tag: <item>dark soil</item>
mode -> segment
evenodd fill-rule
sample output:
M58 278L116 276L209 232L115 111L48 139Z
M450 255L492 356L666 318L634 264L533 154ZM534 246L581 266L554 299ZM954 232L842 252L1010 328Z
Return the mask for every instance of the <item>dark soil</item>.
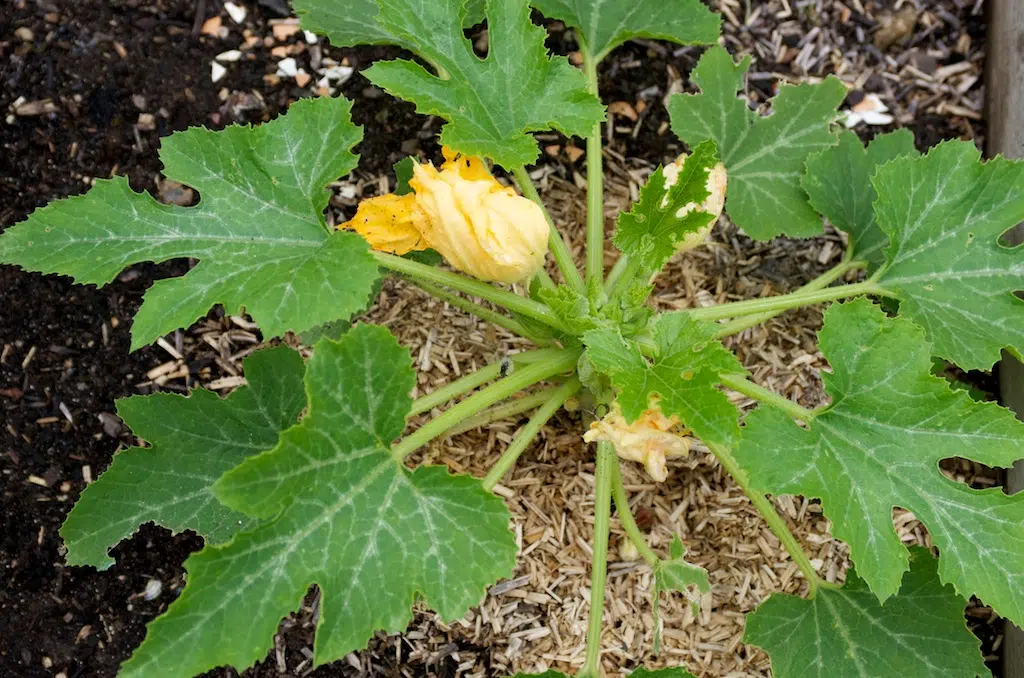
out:
M174 535L149 525L115 550L117 564L107 571L63 567L59 525L84 486L83 473L97 478L129 434L100 413L113 413L115 399L137 393L136 384L167 357L152 346L129 355L129 327L145 290L156 278L184 273L188 262L137 266L101 290L0 265L0 469L0 678L47 676L111 676L144 637L146 623L166 608L183 584L182 561L202 544L195 535ZM238 67L232 90L258 90L266 103L254 119L236 119L217 95L222 86L209 81L209 64L215 55L234 46L195 31L201 21L219 10L218 0L5 0L0 15L0 116L17 101L51 100L54 112L16 117L11 125L0 121L0 230L18 221L47 201L84 192L91 178L124 174L138 190L155 190L160 164L156 153L160 137L192 125L220 126L271 118L296 97L309 93L288 82L268 87L263 76L275 70L266 52ZM616 136L620 153L658 163L680 151L677 141L663 130L666 116L659 103L666 90L669 65L685 77L700 52L651 45L631 44L618 50L601 76L606 101L649 102L633 132ZM356 74L341 90L355 100L354 117L364 128L362 171L378 174L401 157L417 151L434 154L437 123L415 115L411 105L395 102ZM394 50L339 50L358 68ZM284 644L298 656L312 630L297 625ZM151 602L140 596L150 578L163 582L163 593ZM354 672L343 663L315 671L314 676L341 676ZM250 27L264 22L259 3L248 3ZM280 675L272 659L246 675ZM140 113L154 114L155 130L142 130L136 125ZM450 675L454 664L445 659L429 668L432 674ZM927 131L938 138L956 135L938 124ZM554 47L565 54L575 45L556 36ZM573 168L563 156L559 171L568 175ZM397 676L397 665L379 669Z

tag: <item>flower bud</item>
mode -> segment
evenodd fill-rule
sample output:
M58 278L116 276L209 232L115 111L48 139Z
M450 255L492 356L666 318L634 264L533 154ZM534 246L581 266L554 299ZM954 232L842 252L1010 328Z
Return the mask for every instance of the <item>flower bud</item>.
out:
M427 227L427 216L417 204L413 194L402 195L388 194L364 200L360 203L353 219L340 225L339 228L353 230L365 239L370 245L372 249L398 255L403 255L411 251L428 249L423 234Z
M666 459L688 456L689 448L688 439L674 432L680 423L676 416L665 417L656 402L652 401L650 408L644 411L632 425L625 420L617 403L613 405L612 411L602 419L591 424L591 428L584 436L585 442L604 441L611 442L620 458L643 463L648 474L654 481L663 482L667 477Z
M727 185L727 173L724 165L720 162L707 171L708 175L706 186L709 195L702 203L698 204L691 202L678 209L675 216L682 218L695 209L699 209L714 216L712 220L699 231L687 234L681 242L676 245L676 252L686 251L702 244L706 239L715 225L723 210L725 201ZM662 200L662 208L667 207L669 198L667 193L675 184L689 156L684 152L672 163L664 167L665 185L666 194Z
M427 216L428 225L423 234L427 245L444 256L452 266L481 280L511 283L527 279L541 268L548 247L549 227L539 206L496 181L479 159L459 156L445 149L446 161L439 172L431 165L416 164L410 184L415 192L416 203Z

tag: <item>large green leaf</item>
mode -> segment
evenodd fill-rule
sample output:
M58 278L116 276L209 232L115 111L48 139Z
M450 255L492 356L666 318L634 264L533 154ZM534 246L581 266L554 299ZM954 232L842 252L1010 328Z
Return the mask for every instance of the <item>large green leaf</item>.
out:
M516 549L505 504L470 476L451 476L444 467L423 467L411 472L391 454L388 443L402 432L411 401L408 395L415 382L408 352L383 328L359 324L337 343L322 339L307 367L308 413L300 424L283 433L277 448L252 458L224 476L214 487L217 497L235 509L270 521L222 546L208 547L186 560L187 586L167 612L150 625L147 638L121 672L125 676L150 678L154 676L187 677L227 663L241 669L264 657L282 617L298 607L311 584L319 585L321 593L313 662L318 666L363 647L374 631L401 632L411 618L410 605L419 594L448 621L459 617L482 598L487 585L512 573Z
M210 391L196 390L188 397L163 393L118 400L117 413L150 447L132 447L116 455L110 468L85 490L60 529L67 548L66 562L71 565L91 565L104 569L113 563L107 552L143 524L151 521L177 532L190 528L203 536L208 543L222 543L256 523L253 519L218 502L211 487L223 474L249 457L276 446L280 432L296 423L306 400L302 384L303 362L298 353L284 347L261 350L244 361L247 384L223 399Z
M399 38L398 42L431 63L439 75L432 74L418 63L406 60L378 62L363 73L394 96L414 102L419 112L448 119L442 131L441 142L463 153L492 158L497 164L509 169L532 163L539 155L538 143L528 132L556 129L570 136L585 136L604 116L604 108L596 97L587 91L584 75L563 57L550 57L544 45L546 30L530 22L527 0L492 0L487 7L489 47L486 59L478 58L463 33L461 0L435 0L429 3L412 0L380 0L380 25ZM310 0L309 17L324 3L334 0Z
M682 44L710 44L718 40L720 18L698 0L636 0L628 2L621 1L569 0L531 0L531 4L547 16L561 20L580 31L589 49L599 61L612 49L630 39L643 38L666 40Z
M979 150L971 142L953 141L940 144L923 157L902 157L882 167L873 178L878 197L875 206L878 224L892 242L886 254L889 262L879 282L900 296L900 312L924 326L937 354L966 369L988 369L997 361L1004 346L1024 352L1024 305L1013 293L1024 288L1024 259L1019 250L1005 247L998 242L1002 233L1024 220L1024 163L999 157L982 164Z
M618 392L617 400L626 419L633 422L648 408L651 397L657 397L660 408L666 416L676 415L684 424L705 441L726 444L734 443L739 438L738 411L723 392L716 388L721 374L743 374L745 370L733 354L712 338L714 331L712 327L692 321L684 311L659 315L653 329L658 347L657 356L648 362L635 342L626 340L615 330L596 329L583 335L588 357L595 368L609 375Z
M913 133L908 130L900 130L875 137L866 148L855 133L848 131L841 132L838 145L811 155L807 161L807 170L801 182L810 199L810 204L819 212L824 215L838 228L847 232L850 237L849 245L856 258L868 261L872 270L885 262L884 248L889 244L889 237L876 225L873 204L877 195L871 180L876 170L887 162L903 155L917 156Z
M673 95L668 106L674 132L692 147L707 139L714 140L728 173L728 190L726 210L731 218L753 238L766 240L781 234L797 237L811 236L822 232L821 218L809 204L800 183L808 156L835 143L837 139L831 129L837 107L845 97L846 89L839 80L831 76L818 84L780 85L771 116L761 117L735 94L743 88L743 77L750 65L750 56L735 64L725 48L712 47L702 57L693 71L692 78L702 91L695 95Z
M744 641L767 651L771 659L772 675L776 678L905 678L920 676L941 676L945 678L972 678L989 675L979 650L979 640L967 629L964 619L965 602L937 579L935 561L925 549L915 548L912 552L911 570L904 576L899 594L881 606L852 568L848 571L846 585L840 590L822 589L812 601L784 594L774 594L747 617Z
M17 264L29 270L68 275L80 283L106 284L130 264L195 256L201 262L183 277L159 281L148 291L132 326L132 349L136 349L177 328L188 326L220 302L233 314L244 306L268 337L290 330L299 332L350 315L364 306L379 272L364 240L351 232L331 232L322 214L330 198L325 185L352 170L358 161L350 149L361 140L361 129L350 122L350 102L340 97L298 101L285 116L254 128L235 126L217 132L195 127L165 139L160 154L167 177L198 189L202 202L189 208L158 204L150 195L132 192L125 177L98 181L87 194L51 203L0 236L0 262Z
M705 141L695 147L670 187L666 188L667 181L662 167L653 173L641 190L637 202L633 204L629 212L620 213L614 237L614 243L621 252L644 259L644 273L659 271L689 234L697 233L717 217L698 207L710 196L707 186L710 170L719 162L713 141Z
M991 466L1008 467L1024 455L1024 426L1008 411L993 403L979 403L931 374L931 352L922 329L904 318L889 319L878 307L863 299L829 307L819 343L834 372L822 375L833 404L802 428L774 408L759 408L748 417L743 439L735 454L757 488L772 493L791 493L820 498L835 535L848 543L859 574L881 601L897 592L909 558L892 525L892 508L910 509L925 526L940 552L940 576L965 596L976 595L1012 621L1024 622L1024 492L1010 497L998 488L980 491L946 478L939 469L941 459L962 456Z
M335 0L293 0L292 5L295 12L300 18L303 29L328 36L333 46L338 47L366 44L383 44L404 45L401 37L390 31L382 24L379 14L378 0L346 0L342 2ZM465 0L465 13L462 23L463 27L470 27L480 22L484 17L485 0Z

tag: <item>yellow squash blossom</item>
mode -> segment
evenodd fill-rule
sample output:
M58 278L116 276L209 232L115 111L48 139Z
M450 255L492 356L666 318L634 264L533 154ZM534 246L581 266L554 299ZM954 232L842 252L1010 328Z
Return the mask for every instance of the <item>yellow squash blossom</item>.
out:
M700 231L686 235L682 242L677 244L676 251L681 252L691 249L703 243L706 239L723 211L725 201L727 185L727 173L724 165L720 162L708 170L706 186L709 195L700 205L691 202L678 209L675 215L680 219L693 210L698 208L707 213L712 214L714 218ZM662 200L662 208L666 207L669 199L666 191L675 185L689 155L684 152L672 163L664 167L665 185L666 194Z
M665 417L655 401L652 406L643 412L639 418L631 424L625 420L617 403L613 405L612 411L602 419L591 424L591 428L584 436L585 442L606 441L611 442L620 458L643 463L647 472L655 481L662 482L667 478L666 459L688 456L689 448L688 439L674 432L681 424L676 416Z
M446 148L442 150L446 160L439 171L430 164L414 163L414 176L409 182L415 193L403 196L388 195L362 202L355 217L340 227L356 230L376 249L401 254L416 249L432 248L444 256L455 268L482 280L512 283L526 280L541 268L547 250L549 229L541 209L534 203L499 183L491 174L481 159L459 155Z

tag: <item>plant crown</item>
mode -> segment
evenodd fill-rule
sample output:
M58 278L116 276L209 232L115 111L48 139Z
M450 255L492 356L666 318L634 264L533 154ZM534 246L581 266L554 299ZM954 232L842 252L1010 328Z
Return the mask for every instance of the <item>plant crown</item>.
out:
M120 671L122 676L185 678L225 664L242 669L265 657L278 626L315 583L321 594L313 663L325 665L365 646L373 632L405 630L418 597L448 621L459 618L516 565L509 510L492 490L549 419L572 398L619 419L596 446L593 569L586 659L578 675L598 676L611 504L638 554L653 569L652 604L673 589L696 599L710 588L707 572L687 562L678 536L667 553L655 553L634 521L618 465L627 430L649 445L637 453L654 469L680 444L671 426L698 437L747 495L785 547L807 585L802 597L774 593L747 618L745 641L768 652L775 676L944 676L969 678L986 673L977 641L964 625L965 598L976 596L1012 622L1024 624L1024 495L973 489L942 474L939 462L955 455L1003 468L1024 457L1024 429L1011 413L933 375L935 358L968 370L990 370L1003 350L1024 351L1024 316L1014 292L1024 287L1024 260L999 238L1024 218L1024 164L998 158L983 163L973 143L949 140L921 155L906 130L880 135L867 145L835 125L845 89L840 80L780 87L767 115L750 108L741 93L750 58L737 62L718 45L719 18L696 0L432 0L295 0L303 25L340 45L389 44L418 57L376 63L363 74L384 90L445 121L440 140L455 152L487 159L513 175L525 196L541 203L526 169L540 154L532 132L551 130L587 139L588 207L586 264L581 274L554 225L549 242L562 284L540 272L522 293L437 267L439 257L401 257L371 249L360 235L327 224L328 185L357 167L352 149L363 137L344 98L303 99L269 124L176 132L159 151L166 177L194 187L203 198L195 207L168 206L131 190L124 178L97 180L87 194L53 202L0 236L0 261L101 286L135 263L193 256L199 263L184 276L158 282L148 291L131 330L134 350L195 321L216 305L250 314L268 339L292 332L316 344L308 361L284 345L260 350L245 361L246 384L222 400L209 391L125 398L117 412L149 446L125 449L83 494L62 527L68 564L110 567L109 550L147 521L203 535L206 547L186 560L187 584ZM614 230L619 262L605 275L598 64L615 46L638 36L708 47L692 74L700 93L670 97L671 128L692 150L685 162L656 170ZM688 238L702 238L717 218L707 177L721 163L728 177L726 213L755 240L823 234L825 218L848 235L848 248L839 266L791 294L657 314L647 305L652 279ZM493 364L414 401L410 353L383 327L348 322L371 303L383 274L400 275L440 298L535 341L539 349L513 356L514 371ZM792 308L840 299L825 314L819 347L833 369L823 378L830 405L811 410L755 384L722 340ZM455 428L536 410L484 480L434 466L406 467L406 456ZM852 564L844 585L824 581L765 493L818 497L835 535L849 545ZM582 50L582 70L546 50L544 29L529 19L533 9L573 27ZM911 510L927 529L938 555L901 544L892 524L893 507ZM485 19L490 32L486 58L477 57L463 30ZM402 438L408 418L449 404L446 410ZM727 395L731 390L761 403L744 418ZM415 164L407 159L396 168L404 195ZM634 676L689 676L682 667ZM549 387L510 401L544 381Z

